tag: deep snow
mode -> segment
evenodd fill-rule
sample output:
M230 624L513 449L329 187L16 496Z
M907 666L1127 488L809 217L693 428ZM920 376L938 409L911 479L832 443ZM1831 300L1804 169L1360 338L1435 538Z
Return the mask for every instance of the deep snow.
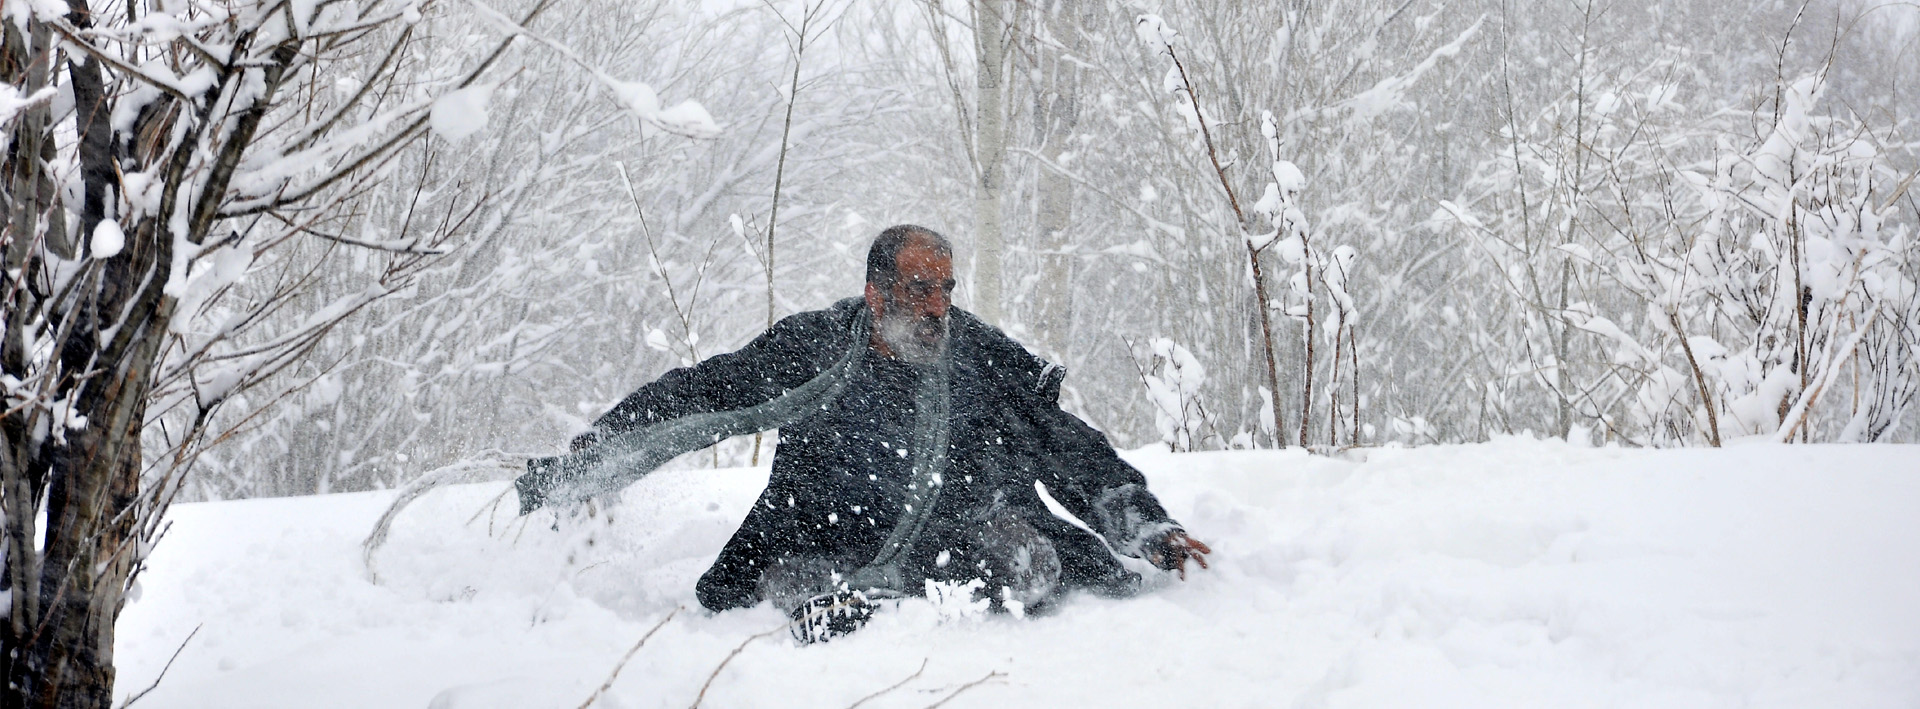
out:
M1299 452L1129 453L1173 514L1216 550L1213 568L1182 583L1163 576L1134 600L1072 598L1045 617L942 620L928 601L910 601L844 641L798 649L781 632L750 643L714 681L703 707L846 707L927 667L916 679L862 707L926 707L994 671L1005 674L967 690L945 706L1915 707L1920 692L1920 447L1741 445L1722 450L1627 450L1512 438L1479 445L1369 450L1334 459ZM663 471L631 487L612 514L554 526L551 513L514 522L511 500L487 507L506 482L439 489L407 509L377 557L380 584L367 581L359 547L393 492L182 505L119 625L119 696L145 689L196 625L201 628L142 707L578 707L641 635L677 606L685 607L636 653L598 707L688 707L720 660L751 635L780 626L783 616L766 607L709 616L696 605L692 586L765 482L765 469Z

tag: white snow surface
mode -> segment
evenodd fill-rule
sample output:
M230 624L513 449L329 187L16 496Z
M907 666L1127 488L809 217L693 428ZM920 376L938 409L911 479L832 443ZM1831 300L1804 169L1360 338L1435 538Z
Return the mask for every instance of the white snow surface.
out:
M1914 707L1920 692L1920 447L1886 445L1804 446L1749 443L1723 449L1631 450L1508 437L1487 444L1355 451L1334 458L1289 451L1128 454L1175 517L1214 548L1213 570L1153 578L1146 593L1125 601L1077 596L1030 618L944 616L926 600L909 600L854 635L818 647L795 647L783 631L751 642L711 683L702 707L846 707L915 673L921 675L862 707L925 707L992 673L944 706L1291 707ZM716 666L749 636L782 626L783 615L767 606L713 615L699 609L692 587L766 481L762 469L662 471L629 488L613 513L554 525L550 512L514 522L510 497L494 512L487 507L506 482L437 489L406 510L377 558L381 583L366 580L359 546L393 492L180 505L118 627L118 692L123 698L148 686L189 633L200 627L143 707L575 707L594 693L633 644L677 606L684 608L637 651L596 707L689 707Z

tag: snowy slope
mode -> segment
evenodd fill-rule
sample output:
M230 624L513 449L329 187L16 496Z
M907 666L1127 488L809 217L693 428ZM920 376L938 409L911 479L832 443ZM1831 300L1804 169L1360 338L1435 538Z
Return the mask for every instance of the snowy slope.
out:
M1552 441L1509 439L1481 445L1367 451L1341 460L1296 451L1130 455L1177 518L1216 549L1215 568L1124 601L1077 597L1046 617L942 620L932 604L913 600L842 642L797 649L780 634L751 642L711 684L702 707L846 707L925 668L918 677L862 707L924 707L995 671L944 706L1915 707L1920 697L1920 447L1742 445L1720 451L1587 449ZM632 487L612 516L553 527L551 514L514 522L509 501L489 511L504 482L436 491L407 510L377 560L381 583L367 581L358 548L391 492L182 505L119 629L119 694L146 688L190 631L201 628L142 707L578 707L638 639L677 606L683 609L637 652L597 707L688 707L716 666L742 641L783 621L768 607L711 616L698 609L691 588L765 480L765 469L662 472Z

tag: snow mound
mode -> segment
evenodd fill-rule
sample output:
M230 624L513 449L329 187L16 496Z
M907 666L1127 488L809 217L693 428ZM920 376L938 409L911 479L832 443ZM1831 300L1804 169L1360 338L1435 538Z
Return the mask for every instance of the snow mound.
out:
M200 628L143 707L408 707L577 706L596 691L639 639L676 608L684 608L637 650L595 707L688 707L723 658L747 643L707 689L703 706L844 707L911 676L912 680L862 707L925 707L964 689L947 707L1028 706L1483 706L1910 707L1920 684L1920 451L1913 447L1742 445L1720 450L1631 451L1516 438L1480 445L1368 450L1333 459L1289 451L1130 454L1173 514L1216 550L1213 568L1182 583L1160 575L1134 600L1076 597L1028 619L948 613L923 600L906 601L849 638L798 649L780 631L783 615L765 606L715 615L699 610L692 587L764 484L766 469L662 471L633 486L616 507L565 521L543 513L516 520L503 482L439 489L405 510L380 553L381 585L366 581L358 548L392 492L183 505L119 625L119 694L144 689L194 628Z

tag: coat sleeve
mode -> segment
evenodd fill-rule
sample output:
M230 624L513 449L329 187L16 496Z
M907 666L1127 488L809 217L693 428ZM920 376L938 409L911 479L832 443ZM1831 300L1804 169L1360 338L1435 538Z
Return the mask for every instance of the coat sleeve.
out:
M834 311L812 311L787 317L739 350L709 358L692 366L674 369L628 395L594 423L594 430L574 440L576 450L600 436L621 433L691 414L736 410L764 403L806 383L821 372L847 344L844 328L838 326Z
M1119 457L1104 435L1057 405L1065 370L1033 354L994 328L970 322L968 326L978 346L970 366L976 368L980 377L989 380L987 400L996 402L1003 429L1025 440L1033 454L1022 464L1056 501L1107 541L1115 552L1140 559L1170 532L1182 530L1148 489L1144 475Z
M1046 463L1033 472L1052 498L1106 540L1110 547L1120 554L1140 559L1170 532L1182 530L1147 487L1143 474L1118 456L1105 436L1077 417L1048 402L1032 410Z

